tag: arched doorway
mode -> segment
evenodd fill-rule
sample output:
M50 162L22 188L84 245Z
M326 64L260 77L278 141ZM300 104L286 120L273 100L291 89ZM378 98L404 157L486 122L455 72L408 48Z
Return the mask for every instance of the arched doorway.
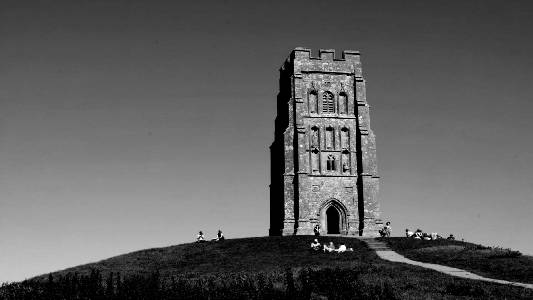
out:
M340 223L339 225L340 218L339 213L335 207L334 206L330 206L326 211L326 215L327 231L328 234L340 234Z
M330 198L322 203L320 206L319 212L317 216L319 218L320 226L324 234L342 234L344 235L348 233L347 218L347 209L338 199Z

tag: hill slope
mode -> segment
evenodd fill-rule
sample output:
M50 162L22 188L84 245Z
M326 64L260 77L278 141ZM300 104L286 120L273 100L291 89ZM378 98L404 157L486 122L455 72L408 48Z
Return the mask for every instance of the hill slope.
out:
M315 238L311 236L290 236L286 237L267 237L232 239L219 243L191 243L168 247L143 250L121 255L97 262L67 269L20 283L13 283L0 287L0 299L251 299L315 299L323 297L337 299L533 299L533 291L522 288L456 278L426 269L399 263L393 263L381 260L358 239L345 237L321 237L320 242L344 243L355 251L340 254L309 251L309 244Z
M221 273L252 272L268 272L285 268L316 267L348 267L361 260L371 262L378 259L374 252L368 249L363 242L355 238L337 237L320 238L321 243L332 241L337 245L344 243L355 250L341 255L330 255L322 253L310 253L309 245L315 237L308 236L294 236L292 237L263 237L232 239L228 239L223 242L190 243L167 247L142 250L114 257L97 262L79 266L52 273L53 276L65 275L69 273L88 274L94 269L100 271L104 277L110 272L120 272L123 276L136 275L148 275L157 271L165 278L176 274L205 275ZM49 275L37 277L43 279Z

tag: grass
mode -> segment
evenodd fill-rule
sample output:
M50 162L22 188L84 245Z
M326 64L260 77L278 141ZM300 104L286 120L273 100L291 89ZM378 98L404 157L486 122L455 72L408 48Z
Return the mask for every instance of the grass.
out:
M342 242L348 247L354 248L354 252L348 252L341 255L331 255L323 253L310 253L309 246L314 237L306 236L294 236L292 237L264 237L233 239L228 239L221 243L208 242L204 243L190 243L167 247L142 250L114 257L94 263L83 265L52 273L55 276L69 273L88 274L93 270L99 270L104 277L111 272L119 272L125 276L134 275L148 275L156 271L160 273L162 278L167 278L175 274L187 274L191 277L199 277L211 274L243 272L266 272L288 267L298 269L304 267L345 267L353 265L360 260L373 261L378 259L374 252L366 248L363 242L353 238L339 237L329 237L319 242L332 241L337 245ZM38 278L46 279L47 274Z
M309 245L314 236L290 236L231 239L222 243L184 244L170 247L149 249L135 252L37 277L21 283L4 284L0 289L0 299L251 299L476 299L533 299L533 291L522 288L456 278L437 272L413 266L381 260L358 239L341 237L326 237L319 239L322 243L332 241L337 245L342 242L353 248L353 252L328 254L309 250ZM439 247L456 246L451 244L433 245ZM410 244L395 243L406 249ZM401 240L390 239L393 243Z
M419 261L444 265L464 269L486 277L528 283L533 283L533 257L522 255L517 251L495 247L488 247L471 243L458 241L441 240L431 241L400 237L382 239L395 251L411 259Z

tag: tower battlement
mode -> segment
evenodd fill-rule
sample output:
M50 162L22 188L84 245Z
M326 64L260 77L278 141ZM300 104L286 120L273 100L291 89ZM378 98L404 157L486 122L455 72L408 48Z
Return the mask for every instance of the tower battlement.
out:
M337 57L335 49L320 49L317 57L312 55L312 50L308 48L296 47L290 54L281 67L280 72L288 71L296 75L307 72L315 73L319 72L337 74L354 75L357 77L362 77L362 72L360 56L360 52L352 50L345 50L341 52L341 58Z
M337 61L345 61L360 62L360 52L353 50L342 50L340 59L336 54L336 49L319 49L319 53L318 57L312 55L312 50L308 48L301 47L297 47L292 51L291 55L296 59L310 59L314 60Z

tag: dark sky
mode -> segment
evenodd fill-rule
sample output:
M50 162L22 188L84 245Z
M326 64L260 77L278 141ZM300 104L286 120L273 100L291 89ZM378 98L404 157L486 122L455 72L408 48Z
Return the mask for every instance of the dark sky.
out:
M0 9L0 281L15 280L139 249L191 242L199 229L212 237L220 227L228 237L259 236L268 234L269 145L273 139L278 68L294 47L360 50L367 84L367 99L371 106L372 127L377 136L383 218L392 222L393 234L400 235L406 228L432 231L494 246L511 247L533 255L531 236L533 205L533 100L533 4L529 1L367 1L1 1Z

